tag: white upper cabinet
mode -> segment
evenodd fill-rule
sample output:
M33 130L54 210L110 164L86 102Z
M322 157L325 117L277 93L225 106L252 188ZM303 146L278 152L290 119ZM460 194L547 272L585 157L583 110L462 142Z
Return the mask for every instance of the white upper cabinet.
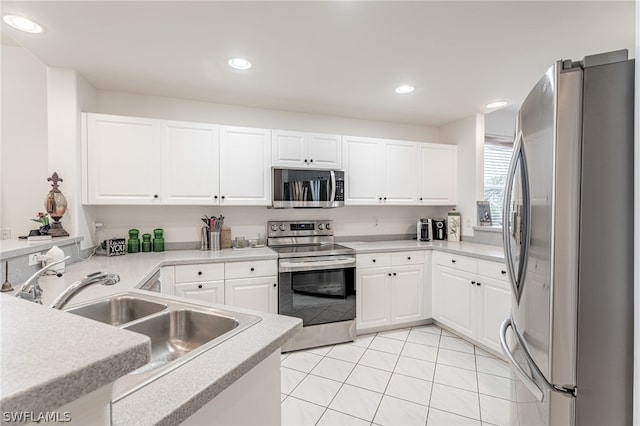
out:
M271 131L267 129L221 126L220 131L220 205L271 205Z
M218 204L219 196L219 175L218 171L219 157L219 147L218 126L209 124L166 121L161 121L161 130L162 158L163 163L162 176L162 204L197 204L204 205Z
M339 169L342 164L341 136L337 135L323 134L313 134L280 130L274 130L272 133L272 165L276 167L306 168L327 169Z
M417 165L417 143L409 142L357 137L343 137L343 145L346 176L345 204L352 205L416 205L418 180Z
M87 114L85 132L83 139L83 158L85 162L83 166L83 203L88 204L159 204L161 191L160 165L160 147L158 143L160 135L159 120L131 117L97 114Z
M457 147L453 145L435 144L419 144L419 176L418 203L422 205L455 205L457 201Z

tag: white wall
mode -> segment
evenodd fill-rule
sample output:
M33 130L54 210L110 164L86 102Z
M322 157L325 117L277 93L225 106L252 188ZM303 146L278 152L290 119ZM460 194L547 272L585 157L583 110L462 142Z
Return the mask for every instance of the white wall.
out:
M44 201L49 190L47 160L48 145L47 138L46 66L25 49L15 46L2 45L1 54L1 105L0 180L0 228L10 230L13 240L20 235L26 235L30 229L35 229L39 226L29 218L35 218L37 213L45 210Z
M473 226L477 226L477 214L476 201L484 199L483 191L484 171L483 160L484 138L485 131L484 126L484 115L477 114L446 125L440 128L440 139L442 143L454 144L458 146L458 176L457 193L458 201L457 210L461 212L462 222L462 236L473 236Z
M63 227L73 236L81 235L85 237L81 247L86 248L93 245L91 227L93 221L81 204L82 163L81 158L81 127L80 112L85 109L94 108L96 103L96 96L95 91L75 70L49 67L47 71L47 99L49 122L48 128L49 146L48 165L49 175L55 171L64 179L61 189L68 202L68 209L62 221Z
M485 114L485 135L502 136L513 138L515 131L515 123L518 111L518 107L511 107L509 108L505 108Z

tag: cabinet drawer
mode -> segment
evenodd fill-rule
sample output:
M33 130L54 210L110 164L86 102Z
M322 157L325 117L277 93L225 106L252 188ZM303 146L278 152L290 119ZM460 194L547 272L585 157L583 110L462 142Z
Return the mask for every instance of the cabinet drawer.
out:
M479 275L488 277L504 281L508 281L506 265L502 263L498 262L486 261L482 260L478 260L478 273Z
M477 260L469 257L463 256L447 253L440 253L434 253L434 263L452 268L456 270L464 271L473 273L477 273Z
M227 262L225 268L225 279L244 278L266 276L273 276L277 275L277 260L260 260L262 261L238 262Z
M420 264L424 263L424 259L425 255L424 251L411 251L407 252L399 252L391 254L391 261L393 266L398 266L414 264Z
M224 280L225 274L225 270L224 263L211 263L207 264L183 265L175 265L175 283L200 282L205 281Z
M391 265L391 258L390 254L386 253L371 253L367 254L360 254L356 255L356 268L362 268L387 267Z

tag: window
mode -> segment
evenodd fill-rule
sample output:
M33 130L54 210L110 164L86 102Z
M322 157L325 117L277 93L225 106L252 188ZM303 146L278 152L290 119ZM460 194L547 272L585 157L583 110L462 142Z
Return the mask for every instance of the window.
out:
M513 140L505 137L501 137L486 135L484 149L484 199L490 203L492 222L493 226L502 226L503 221L502 217L505 183L513 148Z

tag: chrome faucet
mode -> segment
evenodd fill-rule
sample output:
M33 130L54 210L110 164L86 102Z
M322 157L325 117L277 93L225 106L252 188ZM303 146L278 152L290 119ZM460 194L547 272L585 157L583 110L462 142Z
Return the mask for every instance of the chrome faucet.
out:
M71 257L69 255L63 259L55 262L50 263L36 272L15 292L14 296L37 303L42 304L42 295L43 291L39 284L38 279L48 270L54 266L66 261Z
M91 274L90 274L81 280L75 282L65 289L54 301L50 306L51 307L57 309L62 309L75 294L84 288L92 284L99 283L103 285L113 285L120 281L119 275L100 272L96 272Z

